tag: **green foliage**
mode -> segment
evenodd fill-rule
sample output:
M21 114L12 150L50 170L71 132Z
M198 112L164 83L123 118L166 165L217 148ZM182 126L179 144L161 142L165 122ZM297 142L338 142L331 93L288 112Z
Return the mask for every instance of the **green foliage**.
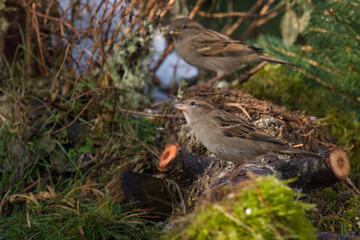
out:
M360 70L358 67L360 64L359 32L360 26L360 20L357 15L360 10L360 6L356 0L338 1L326 0L328 1L301 1L293 6L295 8L305 8L312 12L310 20L304 32L305 43L305 47L295 46L291 46L287 50L278 38L264 37L259 39L258 44L265 49L272 55L287 59L291 62L296 63L304 74L304 79L308 80L315 87L323 87L330 90L334 94L342 97L359 108L360 104ZM286 49L285 52L279 49Z
M356 99L360 96L360 70L358 66L360 65L360 50L359 46L360 30L360 21L359 16L360 6L358 2L354 0L340 1L314 1L310 6L313 10L309 26L306 33L307 40L313 49L312 50L302 54L302 56L317 61L320 65L330 69L330 71L321 70L314 68L306 67L310 73L315 74L323 80L328 83L336 90L346 95L351 99L359 103L360 99Z
M307 218L307 211L313 209L315 205L299 202L294 199L299 195L282 183L275 176L267 176L269 177L257 178L244 183L243 186L235 191L235 195L230 194L227 199L215 203L203 204L190 216L183 221L184 226L164 236L164 239L170 238L173 239L315 239L314 233L315 229L311 223Z
M249 82L244 85L244 89L256 97L268 99L279 105L284 105L291 109L301 110L324 119L323 124L327 126L331 135L337 144L353 149L349 152L352 163L352 168L351 172L353 177L360 179L360 79L360 54L359 39L360 19L357 14L360 10L360 6L355 0L339 1L327 1L298 1L291 6L296 10L303 9L312 13L302 37L303 46L297 45L285 47L281 39L269 36L261 36L258 40L258 46L263 48L271 55L297 64L299 69L295 71L269 67L252 78ZM290 76L285 75L290 72Z
M360 196L356 195L352 196L352 193L345 191L336 192L332 189L328 188L318 192L311 194L307 201L317 204L317 211L313 211L310 216L312 220L316 226L320 231L331 232L335 232L339 234L346 235L359 235L360 231L359 221L360 211Z

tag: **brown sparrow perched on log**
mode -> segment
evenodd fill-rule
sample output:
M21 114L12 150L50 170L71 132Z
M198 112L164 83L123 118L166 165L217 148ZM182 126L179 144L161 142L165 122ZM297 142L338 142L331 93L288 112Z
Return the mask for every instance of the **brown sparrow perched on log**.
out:
M193 130L197 139L212 153L218 157L228 161L232 161L238 163L247 163L259 161L265 156L271 155L288 154L299 154L322 159L321 155L289 147L280 141L274 138L252 124L241 118L219 109L208 102L204 99L197 97L193 97L185 100L174 105L175 108L182 111L190 128Z
M231 39L225 35L219 33L205 28L197 22L187 18L180 18L174 20L170 25L167 31L167 34L171 35L173 40L175 49L179 56L183 58L189 64L207 71L213 71L217 73L217 77L209 81L214 81L230 74L250 64L263 61L266 61L283 64L291 66L295 66L294 64L268 56L263 55L262 50L258 48L248 46L248 45L240 41Z

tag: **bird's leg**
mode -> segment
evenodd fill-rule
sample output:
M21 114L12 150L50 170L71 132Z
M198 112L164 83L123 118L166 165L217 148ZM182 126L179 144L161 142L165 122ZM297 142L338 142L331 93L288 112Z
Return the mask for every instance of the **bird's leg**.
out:
M268 63L267 61L263 61L254 68L252 69L247 73L241 75L238 80L238 84L239 82L240 84L245 82L253 75L260 70Z
M221 74L222 75L218 74L217 76L211 79L207 82L205 84L206 87L216 87L222 79L225 76Z
M213 87L214 83L216 83L216 87L218 83L217 83L219 79L219 77L217 76L211 79L207 82L205 84L206 87Z

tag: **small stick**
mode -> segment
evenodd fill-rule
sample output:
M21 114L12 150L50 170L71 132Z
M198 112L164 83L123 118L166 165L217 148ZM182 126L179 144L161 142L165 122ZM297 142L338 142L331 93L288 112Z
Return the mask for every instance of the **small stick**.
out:
M229 106L234 107L240 108L243 112L248 118L250 120L252 120L251 116L249 114L244 107L243 107L238 103L226 103L225 105Z

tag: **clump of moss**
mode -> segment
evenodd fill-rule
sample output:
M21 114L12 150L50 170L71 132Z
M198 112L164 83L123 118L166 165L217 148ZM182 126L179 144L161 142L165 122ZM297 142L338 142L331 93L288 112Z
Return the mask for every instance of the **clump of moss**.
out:
M327 188L323 190L318 192L312 193L309 197L307 201L309 201L317 204L317 211L311 212L310 216L315 225L319 228L320 231L331 232L335 232L339 234L346 235L352 234L357 236L360 232L359 220L360 212L360 195L351 196L353 195L347 191L343 191L337 192L333 189Z
M194 213L186 217L182 222L182 226L175 229L164 237L174 239L280 239L315 239L315 229L307 217L307 211L313 209L314 205L301 202L294 199L299 195L290 188L273 176L268 176L246 181L229 194L227 199L219 201L215 203L202 203Z

